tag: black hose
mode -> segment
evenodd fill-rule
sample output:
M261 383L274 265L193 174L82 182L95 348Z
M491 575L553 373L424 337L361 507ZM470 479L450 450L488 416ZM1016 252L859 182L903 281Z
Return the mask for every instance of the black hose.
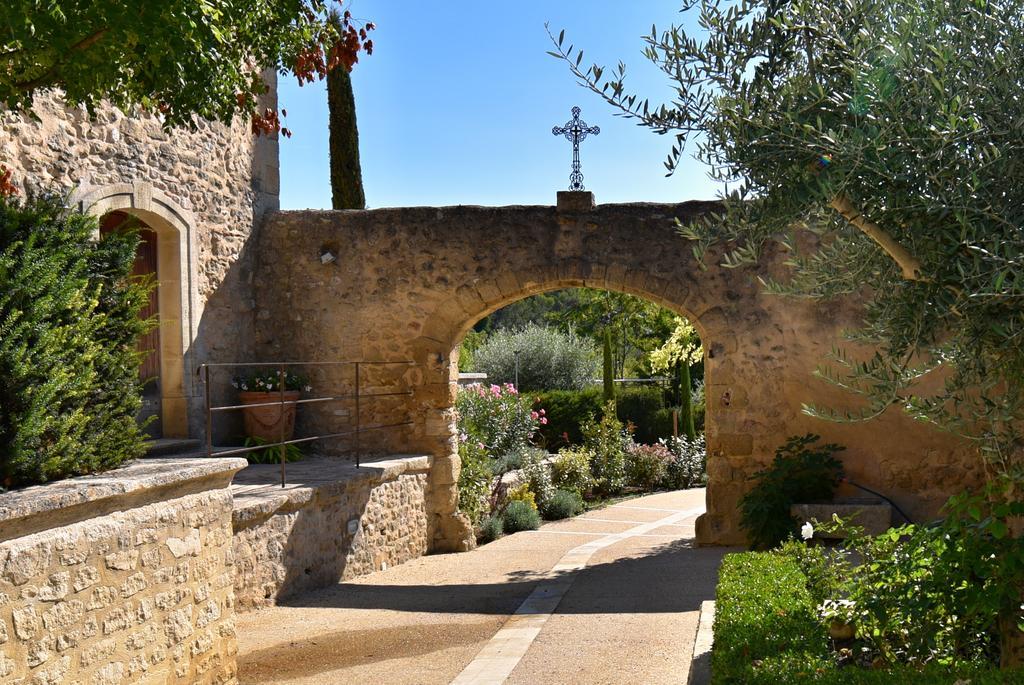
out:
M884 495L867 487L847 479L844 481L852 486L864 491L875 496L879 497L891 505L904 519L906 523L913 524L913 522L897 504Z

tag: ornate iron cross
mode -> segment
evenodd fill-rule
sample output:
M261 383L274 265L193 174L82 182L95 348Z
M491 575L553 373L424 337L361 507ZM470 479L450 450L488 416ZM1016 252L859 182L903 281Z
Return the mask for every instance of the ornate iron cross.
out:
M554 136L563 136L573 144L573 154L572 171L570 175L570 190L577 191L584 190L579 151L581 142L589 135L597 135L601 132L598 126L588 127L587 123L580 118L581 109L576 105L571 109L573 117L567 122L564 127L555 126L552 130Z

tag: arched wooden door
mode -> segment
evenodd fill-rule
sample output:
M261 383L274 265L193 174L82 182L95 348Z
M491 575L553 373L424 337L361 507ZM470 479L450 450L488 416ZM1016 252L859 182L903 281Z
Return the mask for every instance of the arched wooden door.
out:
M103 216L100 223L101 234L129 227L139 231L140 240L132 272L133 276L154 278L154 286L149 294L149 300L140 313L143 319L154 317L159 321L159 287L156 283L158 269L157 234L138 218L121 211L114 211ZM147 433L153 437L162 437L161 414L161 389L160 326L155 326L139 339L137 346L142 355L140 378L143 383L143 404L139 417L140 422L148 422Z

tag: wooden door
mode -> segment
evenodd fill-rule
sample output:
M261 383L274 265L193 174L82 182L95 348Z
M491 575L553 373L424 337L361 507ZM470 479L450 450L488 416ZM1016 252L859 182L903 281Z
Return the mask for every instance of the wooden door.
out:
M140 338L136 346L142 355L140 370L140 379L143 383L143 406L139 417L139 421L149 421L147 432L154 437L161 437L162 431L160 425L161 409L160 348L159 325ZM129 227L139 230L140 241L137 251L132 273L135 278L152 277L155 283L158 262L157 247L157 234L136 218L124 212L116 211L105 215L101 221L101 234ZM139 314L144 319L154 317L159 321L159 300L158 287L154 286L149 294L149 300Z

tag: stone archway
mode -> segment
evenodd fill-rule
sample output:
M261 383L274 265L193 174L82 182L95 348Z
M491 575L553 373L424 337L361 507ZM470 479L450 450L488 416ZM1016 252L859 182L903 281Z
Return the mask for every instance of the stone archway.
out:
M143 182L79 189L71 199L80 210L100 217L116 211L135 216L156 234L159 324L161 396L161 420L164 438L189 438L188 417L188 403L191 392L191 381L189 350L195 337L197 291L193 272L194 254L194 222L190 214L160 191Z
M381 438L381 450L429 454L432 458L429 503L434 551L455 550L470 544L464 520L456 513L458 464L453 407L457 371L453 351L474 321L506 304L543 291L580 285L638 295L684 316L696 326L705 344L708 464L707 513L697 522L700 543L742 544L738 504L752 474L764 466L787 437L813 431L848 447L842 456L849 476L890 496L913 515L931 515L958 486L970 453L950 445L946 437L911 421L896 410L881 417L871 429L822 422L803 414L803 402L839 407L852 406L850 396L814 378L814 370L860 319L856 302L822 304L768 296L759 279L783 275L788 256L778 248L765 254L758 269L731 270L718 266L719 258L712 253L704 266L696 261L690 243L675 235L675 221L715 210L715 203L593 205L587 202L556 207L466 207L389 209L344 212L294 211L273 213L263 227L257 249L261 266L256 288L257 348L266 359L327 360L412 360L415 365L405 376L413 394L400 410L414 422L410 431ZM928 468L938 453L950 465L940 477L918 480L911 476Z

